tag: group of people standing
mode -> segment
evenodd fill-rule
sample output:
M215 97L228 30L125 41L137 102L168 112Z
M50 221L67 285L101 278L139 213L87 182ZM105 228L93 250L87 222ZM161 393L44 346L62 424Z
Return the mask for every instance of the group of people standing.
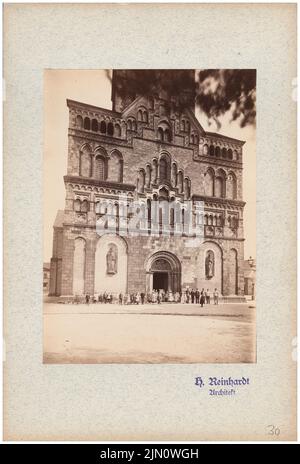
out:
M184 291L176 292L175 293L164 291L163 289L159 290L154 290L148 293L138 292L127 294L119 293L117 297L110 293L105 292L102 294L91 295L87 293L85 296L85 300L86 304L95 303L118 303L121 305L126 305L152 303L159 304L163 302L167 302L193 304L200 304L202 308L206 304L211 304L211 293L209 289L205 290L193 289L188 288ZM218 306L219 300L219 293L216 287L212 293L214 304ZM79 303L79 300L77 301L75 296L75 302Z
M209 289L205 291L203 287L201 291L200 292L198 288L193 290L193 288L191 289L186 289L185 294L185 303L199 304L199 302L202 308L205 303L210 305L211 301L211 293ZM213 296L214 304L218 306L219 300L219 293L216 287L213 292Z

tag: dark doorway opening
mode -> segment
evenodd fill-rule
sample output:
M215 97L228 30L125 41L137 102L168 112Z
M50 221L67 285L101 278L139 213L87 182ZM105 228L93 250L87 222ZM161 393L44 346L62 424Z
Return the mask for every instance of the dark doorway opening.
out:
M165 291L169 290L168 289L168 273L166 272L154 272L153 277L153 289L155 290L159 290L163 289Z

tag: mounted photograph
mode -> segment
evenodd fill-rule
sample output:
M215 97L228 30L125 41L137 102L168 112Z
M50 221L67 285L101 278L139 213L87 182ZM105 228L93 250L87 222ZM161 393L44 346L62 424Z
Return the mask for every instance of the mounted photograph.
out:
M145 363L256 363L256 73L256 69L53 70L44 70L44 129L43 206L44 218L43 309L43 362L52 364Z

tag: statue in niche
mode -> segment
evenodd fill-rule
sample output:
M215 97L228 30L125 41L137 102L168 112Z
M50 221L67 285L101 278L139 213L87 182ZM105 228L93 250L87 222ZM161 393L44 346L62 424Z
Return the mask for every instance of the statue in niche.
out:
M110 244L109 247L109 249L106 256L107 271L106 271L108 275L113 275L117 273L117 259L118 261L117 249L115 245L114 244Z
M214 277L214 253L211 251L210 250L207 254L207 256L205 262L205 270L206 278L210 279L210 278Z

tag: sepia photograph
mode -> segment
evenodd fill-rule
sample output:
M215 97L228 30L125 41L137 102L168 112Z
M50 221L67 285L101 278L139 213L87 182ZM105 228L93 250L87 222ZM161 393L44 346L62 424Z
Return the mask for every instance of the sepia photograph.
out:
M3 183L3 435L5 441L93 444L92 459L133 459L196 458L200 443L277 443L297 440L297 198L297 7L293 4L101 3L6 4L4 8ZM142 449L136 452L128 448L137 441Z
M43 303L43 362L52 364L141 363L256 363L256 140L256 69L240 69L66 70L44 70L44 128L43 201L44 223Z

